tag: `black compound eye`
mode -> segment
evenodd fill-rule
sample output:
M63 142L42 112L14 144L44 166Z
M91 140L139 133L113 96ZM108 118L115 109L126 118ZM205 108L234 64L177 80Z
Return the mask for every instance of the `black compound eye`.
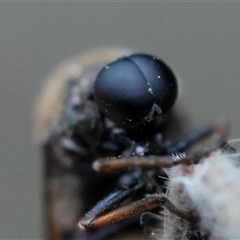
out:
M95 81L94 92L97 105L102 113L111 120L120 125L126 125L127 126L134 125L151 120L162 115L170 110L176 100L178 88L177 85L177 81L172 71L164 62L153 56L145 54L135 54L128 57L121 58L116 61L111 63L103 68L99 73Z

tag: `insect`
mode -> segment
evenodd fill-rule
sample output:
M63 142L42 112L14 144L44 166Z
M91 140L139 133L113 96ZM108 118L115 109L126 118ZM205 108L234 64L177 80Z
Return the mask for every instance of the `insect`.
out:
M178 141L172 142L166 138L167 132L172 126L174 115L171 110L176 100L178 89L176 77L170 68L161 60L153 56L145 54L131 54L131 51L124 49L114 49L110 48L87 53L68 61L57 69L49 79L38 101L36 119L37 136L41 146L45 163L45 190L47 239L67 239L71 238L100 240L106 238L117 231L124 229L136 223L136 218L131 218L132 214L124 214L118 212L122 205L140 199L144 199L145 195L155 193L159 186L165 191L164 182L159 176L165 175L163 169L154 165L148 166L154 157L164 156L184 151L200 140L214 133L219 134L219 142L223 141L227 134L227 128L225 124L219 123L210 124L192 132ZM118 160L109 159L108 170L100 168L101 163L106 160L96 160L120 156ZM82 232L76 226L81 217L80 228L87 230L95 230L91 232ZM143 159L148 162L147 167L141 168L140 164ZM135 159L138 164L134 167L131 159ZM114 167L116 163L123 163L122 167Z

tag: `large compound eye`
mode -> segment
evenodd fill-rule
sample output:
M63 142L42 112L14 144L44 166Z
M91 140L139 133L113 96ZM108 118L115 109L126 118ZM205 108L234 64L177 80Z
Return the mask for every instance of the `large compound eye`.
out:
M129 126L152 120L169 111L173 105L177 97L177 90L178 90L176 78L171 70L165 63L153 56L145 54L135 54L128 57L121 58L116 61L111 63L103 68L98 75L95 82L94 91L96 102L101 112L111 120L120 125L124 125Z

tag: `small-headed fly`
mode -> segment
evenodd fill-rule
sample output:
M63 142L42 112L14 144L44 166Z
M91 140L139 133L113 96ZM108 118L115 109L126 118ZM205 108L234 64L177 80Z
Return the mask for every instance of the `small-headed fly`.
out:
M172 109L178 95L178 86L176 78L172 70L161 60L154 56L139 53L135 54L125 49L108 48L93 51L68 60L57 69L49 78L43 90L38 102L36 118L36 132L43 154L45 169L45 191L47 239L105 239L114 233L136 225L140 216L134 217L136 213L153 209L153 205L160 206L158 201L144 204L146 194L155 194L160 188L163 193L167 191L163 178L167 176L163 168L169 166L169 155L184 152L197 142L210 135L216 133L219 137L219 143L226 139L227 131L226 125L221 123L213 123L196 130L175 142L168 138L168 132L176 128L176 117ZM136 206L130 211L125 211L123 206ZM77 226L80 219L80 228L86 230L93 230L87 232L81 231Z

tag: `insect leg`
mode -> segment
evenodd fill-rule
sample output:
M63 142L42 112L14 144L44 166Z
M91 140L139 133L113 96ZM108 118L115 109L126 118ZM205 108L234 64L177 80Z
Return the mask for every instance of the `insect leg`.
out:
M217 143L218 144L217 149L226 139L228 134L229 128L228 124L224 122L218 122L216 123L212 123L205 126L192 132L184 138L182 139L178 142L169 146L166 146L166 154L171 154L176 152L180 152L184 151L192 146L196 143L209 136L215 134L218 136Z
M174 214L175 214L181 218L192 222L197 222L198 220L198 216L195 216L184 213L179 210L165 197L161 195L157 194L152 194L154 195L148 195L147 197L140 200L134 202L130 204L119 208L96 217L93 221L86 226L84 225L82 220L79 224L79 227L84 230L90 230L96 228L105 226L122 220L133 216L137 214L151 210L160 206L161 206L167 209Z
M132 156L119 158L99 159L93 162L93 169L96 171L105 172L109 172L119 170L127 169L137 167L163 167L167 168L172 166L174 161L171 156L158 156L152 155L154 156L140 156L142 157L136 156Z
M90 231L91 232L82 231L78 228L74 231L70 239L87 240L104 240L108 239L113 235L123 230L127 230L125 229L130 226L134 228L139 221L139 216L135 216L135 217L130 218L123 220L124 221L114 223L101 228Z
M85 215L80 222L79 225L82 230L90 230L108 225L111 221L112 220L108 221L108 218L102 218L102 216L107 215L107 213L120 204L134 193L141 190L145 187L146 183L142 181L134 185L129 187L122 187L111 193L102 200L94 207L87 213ZM117 220L113 220L113 222L117 222ZM115 217L118 218L117 214Z

